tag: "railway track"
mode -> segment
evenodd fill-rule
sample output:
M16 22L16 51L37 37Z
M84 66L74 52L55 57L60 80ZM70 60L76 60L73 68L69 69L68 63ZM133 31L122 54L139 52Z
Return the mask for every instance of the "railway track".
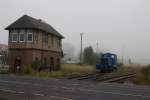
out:
M96 74L92 74L86 75L75 79L80 80L95 80L97 76L98 78L98 76L103 74L98 73L94 73Z
M92 76L94 74L87 74L79 75L73 74L73 75L67 78L68 79L74 79L79 80L85 77Z
M134 78L136 74L135 73L122 75L118 75L114 73L96 73L92 74L88 74L76 77L70 79L79 80L93 81L102 82L108 82L106 83L113 82L123 82L129 79Z
M103 82L108 82L106 83L113 82L123 82L130 79L134 78L136 75L137 74L130 74L126 75L123 75L114 77L107 79L103 80Z

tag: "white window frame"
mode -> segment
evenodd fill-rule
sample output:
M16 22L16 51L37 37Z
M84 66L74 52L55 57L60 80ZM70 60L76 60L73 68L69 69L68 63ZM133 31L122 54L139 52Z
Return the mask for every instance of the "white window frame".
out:
M25 42L25 33L20 33L19 36L19 42ZM21 35L23 35L24 40L22 41L21 39Z
M31 33L27 33L27 42L33 42L33 33L29 32ZM28 40L28 36L31 35L32 35L32 40L30 41Z
M19 33L12 33L12 42L18 42L18 34ZM15 34L17 35L17 40L15 40L14 41L13 36Z
M23 30L20 30L19 35L19 42L25 42L25 30L21 29ZM21 39L21 35L23 35L24 40L22 41Z

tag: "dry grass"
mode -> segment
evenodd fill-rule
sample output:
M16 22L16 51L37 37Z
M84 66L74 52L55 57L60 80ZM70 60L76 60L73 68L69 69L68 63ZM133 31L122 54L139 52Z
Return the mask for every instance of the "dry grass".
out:
M52 78L65 78L76 75L79 76L84 74L88 74L93 73L97 70L95 70L95 67L91 66L83 66L72 64L64 64L61 66L61 70L54 72L32 72L32 75L35 76L47 78L51 77ZM127 65L122 67L121 67L114 73L120 75L135 73L136 75L136 76L135 80L132 81L136 84L145 85L150 85L150 66L146 66L134 65Z
M135 74L139 73L140 69L141 71L142 66L140 65L127 65L120 67L117 71L118 74L128 74L135 73Z
M71 74L63 72L62 71L48 72L43 71L39 72L35 71L31 74L34 76L42 77L49 78L64 78L68 76L69 75Z
M74 73L81 73L82 74L91 73L95 72L95 68L92 66L85 65L87 66L83 65L84 66L73 64L63 64L61 68L62 72L63 71Z
M95 72L95 68L91 66L83 66L72 64L64 64L61 66L61 70L52 72L39 72L33 71L32 74L33 76L44 77L59 78L66 78L70 77L74 75L75 77L76 75L79 76L85 74L89 74Z
M126 65L128 66L124 66L117 71L118 74L122 74L135 73L136 75L135 80L133 80L134 83L140 85L150 85L150 64L149 66L135 65Z
M136 84L145 85L150 85L150 65L148 66L146 66L142 68L141 69L137 74L135 82Z

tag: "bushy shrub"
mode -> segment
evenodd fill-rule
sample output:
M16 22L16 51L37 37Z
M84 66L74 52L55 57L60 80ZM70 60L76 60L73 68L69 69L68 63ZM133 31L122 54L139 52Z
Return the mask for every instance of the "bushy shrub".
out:
M25 66L21 69L21 73L24 74L31 74L33 70L32 71L32 66L30 65L26 66Z
M31 65L34 70L38 70L39 69L41 65L40 61L36 61L32 62L32 65Z
M9 71L7 70L0 70L0 74L9 74Z

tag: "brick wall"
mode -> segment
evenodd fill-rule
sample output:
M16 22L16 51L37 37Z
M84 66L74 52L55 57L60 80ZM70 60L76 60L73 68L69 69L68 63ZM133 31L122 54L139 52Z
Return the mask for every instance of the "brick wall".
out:
M11 67L11 70L15 71L16 69L16 59L18 64L18 62L22 63L19 65L22 67L27 65L31 65L37 58L40 61L42 61L46 59L47 65L48 66L55 66L59 65L61 57L61 53L62 51L61 46L58 45L59 41L58 43L59 38L50 34L47 34L41 31L37 30L32 30L33 34L33 41L32 43L24 42L10 42L9 40L8 46L9 50L8 55L8 62ZM46 38L48 38L48 42L46 44L45 39ZM53 44L51 43L52 41L52 36L53 38ZM10 32L9 36L11 34ZM53 63L52 61L53 59ZM49 37L46 37L47 36Z

